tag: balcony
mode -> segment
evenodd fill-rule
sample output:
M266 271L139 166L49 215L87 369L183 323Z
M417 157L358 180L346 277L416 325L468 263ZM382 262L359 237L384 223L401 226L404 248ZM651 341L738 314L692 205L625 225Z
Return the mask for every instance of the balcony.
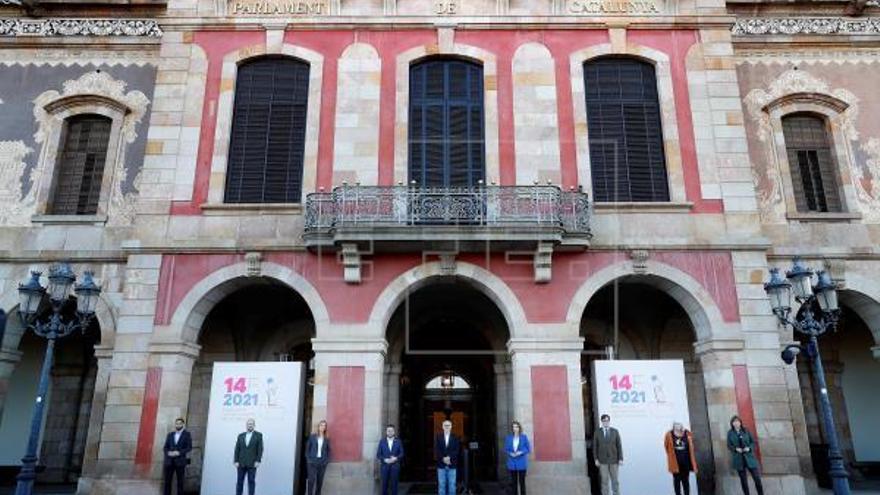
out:
M573 190L565 191L554 185L453 187L387 186L342 185L328 192L310 193L306 199L304 240L307 247L337 249L353 244L370 251L450 251L454 252L535 249L542 244L560 248L583 249L589 246L591 209L586 192Z

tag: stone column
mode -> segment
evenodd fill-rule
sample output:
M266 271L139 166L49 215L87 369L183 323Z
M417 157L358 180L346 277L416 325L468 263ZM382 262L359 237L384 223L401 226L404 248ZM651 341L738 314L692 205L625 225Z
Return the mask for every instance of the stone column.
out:
M105 413L106 402L112 364L113 348L109 347L97 346L94 351L97 367L94 390L89 417L89 422L83 458L82 476L78 482L78 493L88 493L93 478L97 476L97 468L98 454Z
M384 375L387 344L384 339L317 339L311 340L315 356L315 382L313 416L313 423L326 418L333 443L333 458L326 472L324 488L325 493L372 494L376 487L375 450L383 431L382 418L385 395Z
M580 379L581 375L580 357L583 349L583 339L578 337L566 339L519 338L511 340L508 344L512 359L513 397L512 417L521 422L524 430L532 441L533 452L530 456L529 475L527 479L529 490L535 493L562 493L574 495L587 495L589 488L586 467L586 452L582 396ZM567 412L568 434L557 438L549 438L543 435L552 435L550 424L564 419Z
M387 364L385 367L385 388L386 400L384 401L385 407L384 415L385 423L390 423L395 425L399 431L400 425L399 421L400 413L400 377L402 369L402 365L398 364Z
M504 454L504 441L506 436L510 430L511 421L516 420L510 416L512 395L511 391L512 381L512 368L510 363L496 363L494 365L496 392L496 429L497 433L496 444L496 449L499 454L497 460L497 472L499 479L503 479L507 476L506 461L506 457Z
M8 349L0 349L0 417L2 417L5 401L8 391L11 377L22 358L23 353L21 351Z
M871 352L874 359L880 361L880 346L875 346L870 348Z

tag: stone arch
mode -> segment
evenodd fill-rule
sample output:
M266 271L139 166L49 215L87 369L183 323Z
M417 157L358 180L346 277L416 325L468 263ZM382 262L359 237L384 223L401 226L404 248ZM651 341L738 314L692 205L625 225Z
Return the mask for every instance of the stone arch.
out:
M880 289L876 282L860 274L847 273L845 287L839 294L840 302L847 306L865 322L873 336L875 346L880 346Z
M599 290L615 280L630 276L667 294L677 301L689 316L694 329L696 341L700 342L720 337L735 337L739 330L738 324L725 322L720 309L708 291L695 279L688 274L670 265L649 259L645 270L634 271L632 261L627 261L607 267L594 274L584 282L574 295L565 320L571 325L579 325L588 303Z
M625 56L648 62L654 66L658 91L667 178L671 202L685 202L686 197L681 147L679 141L674 89L669 56L664 52L633 43L628 43L623 47L617 47L609 43L591 46L574 52L570 56L570 70L578 171L578 179L587 191L592 192L592 184L590 168L583 64L591 59L611 55Z
M558 125L558 108L556 90L555 62L551 52L545 45L538 42L528 42L519 46L513 56L511 66L513 85L513 93L515 145L516 184L530 184L549 180L555 183L561 183L560 148Z
M306 130L303 162L302 201L313 190L317 183L317 159L323 72L323 56L318 52L302 47L285 43L278 48L268 46L264 43L241 48L227 54L223 59L221 71L220 90L218 95L213 155L211 159L211 170L209 183L208 202L214 204L223 204L224 197L229 148L231 141L235 87L239 66L247 60L267 55L283 55L306 62L310 65L308 99L306 114Z
M383 337L393 314L409 292L415 291L429 283L431 279L454 276L465 280L489 298L504 316L511 339L523 333L526 323L526 317L518 298L502 279L484 268L466 262L456 262L454 271L449 271L438 262L430 262L408 270L389 283L379 296L370 314L368 326L382 333L379 337Z
M320 337L329 330L329 314L323 300L312 284L299 274L288 268L272 262L262 262L260 277L249 276L246 263L242 262L216 270L197 283L181 300L172 317L166 332L157 329L154 336L174 342L197 343L202 325L213 307L227 295L242 287L261 281L266 282L270 280L281 282L299 294L307 304L314 318L316 336Z
M409 72L411 64L429 56L449 56L460 57L478 63L483 66L484 88L485 163L486 183L500 183L499 126L498 114L497 65L495 53L470 45L455 43L441 43L417 46L402 52L396 57L396 104L394 154L394 182L407 182L409 111Z

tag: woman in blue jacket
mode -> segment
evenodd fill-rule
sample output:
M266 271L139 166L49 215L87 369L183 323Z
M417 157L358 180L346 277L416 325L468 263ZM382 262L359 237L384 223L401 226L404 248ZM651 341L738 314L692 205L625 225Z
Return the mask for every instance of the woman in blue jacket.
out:
M528 463L528 455L530 452L530 445L528 437L522 431L521 423L513 421L511 425L512 433L507 435L505 442L505 451L507 454L507 468L510 472L511 476L512 495L526 495L526 488L525 479Z

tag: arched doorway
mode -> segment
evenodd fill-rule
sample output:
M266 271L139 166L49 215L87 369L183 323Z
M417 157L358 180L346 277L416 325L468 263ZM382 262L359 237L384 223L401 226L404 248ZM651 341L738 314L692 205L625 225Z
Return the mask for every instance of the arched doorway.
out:
M593 463L593 455L590 448L592 435L598 425L592 390L592 362L597 359L681 359L684 363L691 430L694 435L699 473L697 477L700 493L714 493L714 461L705 389L701 365L694 352L695 332L692 315L688 314L679 302L660 288L669 284L665 281L659 284L655 278L633 275L617 279L600 288L587 304L581 322L580 334L585 340L585 350L581 361L585 428L587 439L590 476L593 483L593 493L598 495L598 473ZM662 450L662 440L658 440L657 448Z
M857 292L844 290L839 293L841 313L837 331L819 338L819 344L831 403L845 464L856 487L864 483L875 489L880 483L880 445L877 441L880 436L880 427L875 419L880 406L880 397L876 392L876 382L880 375L880 357L871 352L879 346L875 334L880 328L872 328L867 321L880 322L880 304ZM829 487L826 433L819 404L819 392L810 362L806 359L798 359L797 364L813 470L820 486Z
M386 375L388 403L386 407L388 422L397 423L407 452L402 474L403 480L430 485L436 482L436 469L433 454L433 439L439 432L443 420L450 419L453 423L453 431L460 436L467 451L467 465L459 464L459 470L467 469L471 482L497 480L502 457L499 452L510 410L509 377L509 359L506 347L509 336L507 323L499 308L483 293L462 277L433 277L426 285L413 291L400 303L390 320L387 332L390 369L395 370Z
M303 420L302 436L306 436L310 428L313 396L314 356L311 340L315 335L315 322L309 306L299 294L288 286L274 279L264 278L235 279L218 289L223 295L210 310L202 323L198 338L201 349L193 368L188 405L188 427L193 435L192 465L187 471L187 490L198 490L201 478L208 413L209 395L214 362L255 361L296 361L306 363L306 385L302 408Z
M101 343L101 327L97 318L92 318L88 326L56 342L55 353L39 445L36 483L74 487L82 473L97 370L94 347ZM46 347L46 340L25 329L15 310L9 315L3 337L3 345L20 353L20 359L9 377L0 423L0 442L4 447L0 452L0 482L6 485L14 484L27 446L34 404ZM72 321L76 316L76 298L71 296L62 308L62 321ZM38 318L45 321L53 313L46 299Z

